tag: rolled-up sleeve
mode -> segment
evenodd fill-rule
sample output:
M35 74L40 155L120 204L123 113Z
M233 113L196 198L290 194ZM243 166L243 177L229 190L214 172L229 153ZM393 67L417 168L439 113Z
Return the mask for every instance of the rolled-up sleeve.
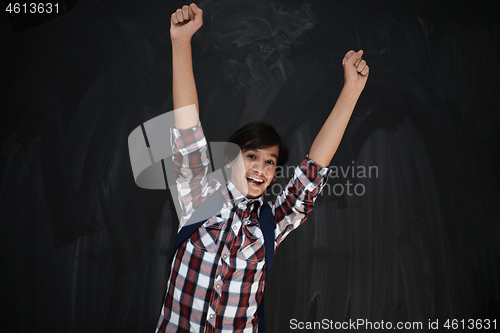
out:
M304 222L308 215L314 207L314 202L328 179L329 171L328 167L322 167L317 164L307 156L302 161L295 169L293 176L279 196L271 204L275 218L276 227L275 228L275 239L277 244L281 243L290 232Z
M207 152L207 143L200 123L195 127L182 130L175 128L171 128L171 137L173 156L173 167L179 201L183 210L181 219L180 228L187 221L193 212L203 201L206 198L220 187L220 184L208 176L210 163Z
M207 143L200 123L198 121L198 125L192 128L180 130L182 129L171 128L171 133L173 145L172 149L174 153L180 153L185 156L203 147L206 147Z

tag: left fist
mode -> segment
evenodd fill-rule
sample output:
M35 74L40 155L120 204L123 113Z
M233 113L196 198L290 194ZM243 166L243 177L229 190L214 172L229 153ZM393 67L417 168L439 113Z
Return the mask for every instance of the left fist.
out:
M346 54L342 62L344 69L344 85L352 86L359 89L363 89L366 83L368 76L369 72L369 68L365 60L362 59L363 52L361 49L357 52L350 50Z
M171 16L171 21L170 32L172 41L177 40L183 40L190 41L195 32L202 26L203 22L202 18L203 12L194 2L189 5L185 5L181 8L177 9Z

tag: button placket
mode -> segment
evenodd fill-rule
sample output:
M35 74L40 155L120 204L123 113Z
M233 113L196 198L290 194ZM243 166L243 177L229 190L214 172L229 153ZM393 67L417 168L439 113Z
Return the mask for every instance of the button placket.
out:
M207 315L207 321L210 321L214 319L215 315L215 313L213 309L209 306L209 309Z
M222 276L220 275L218 275L215 281L215 289L220 289L220 288L222 285Z

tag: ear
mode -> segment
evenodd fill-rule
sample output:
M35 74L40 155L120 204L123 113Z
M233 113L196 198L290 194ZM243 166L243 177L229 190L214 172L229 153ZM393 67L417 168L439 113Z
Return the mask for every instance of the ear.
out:
M275 176L274 176L272 181L277 181L277 177Z
M234 165L235 160L229 161L228 163L228 158L226 158L225 161L225 167L229 169Z

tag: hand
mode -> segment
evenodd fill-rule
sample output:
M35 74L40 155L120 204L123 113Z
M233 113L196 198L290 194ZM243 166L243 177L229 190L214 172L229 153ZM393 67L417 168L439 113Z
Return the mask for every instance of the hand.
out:
M203 11L196 4L192 3L189 6L185 4L182 8L176 9L178 10L171 15L171 25L170 29L171 37L172 41L177 40L190 41L195 32L203 25L202 16Z
M369 68L365 60L362 60L363 51L361 49L357 52L350 50L346 54L342 62L344 69L344 86L351 86L361 90L363 90L367 80L369 72Z

